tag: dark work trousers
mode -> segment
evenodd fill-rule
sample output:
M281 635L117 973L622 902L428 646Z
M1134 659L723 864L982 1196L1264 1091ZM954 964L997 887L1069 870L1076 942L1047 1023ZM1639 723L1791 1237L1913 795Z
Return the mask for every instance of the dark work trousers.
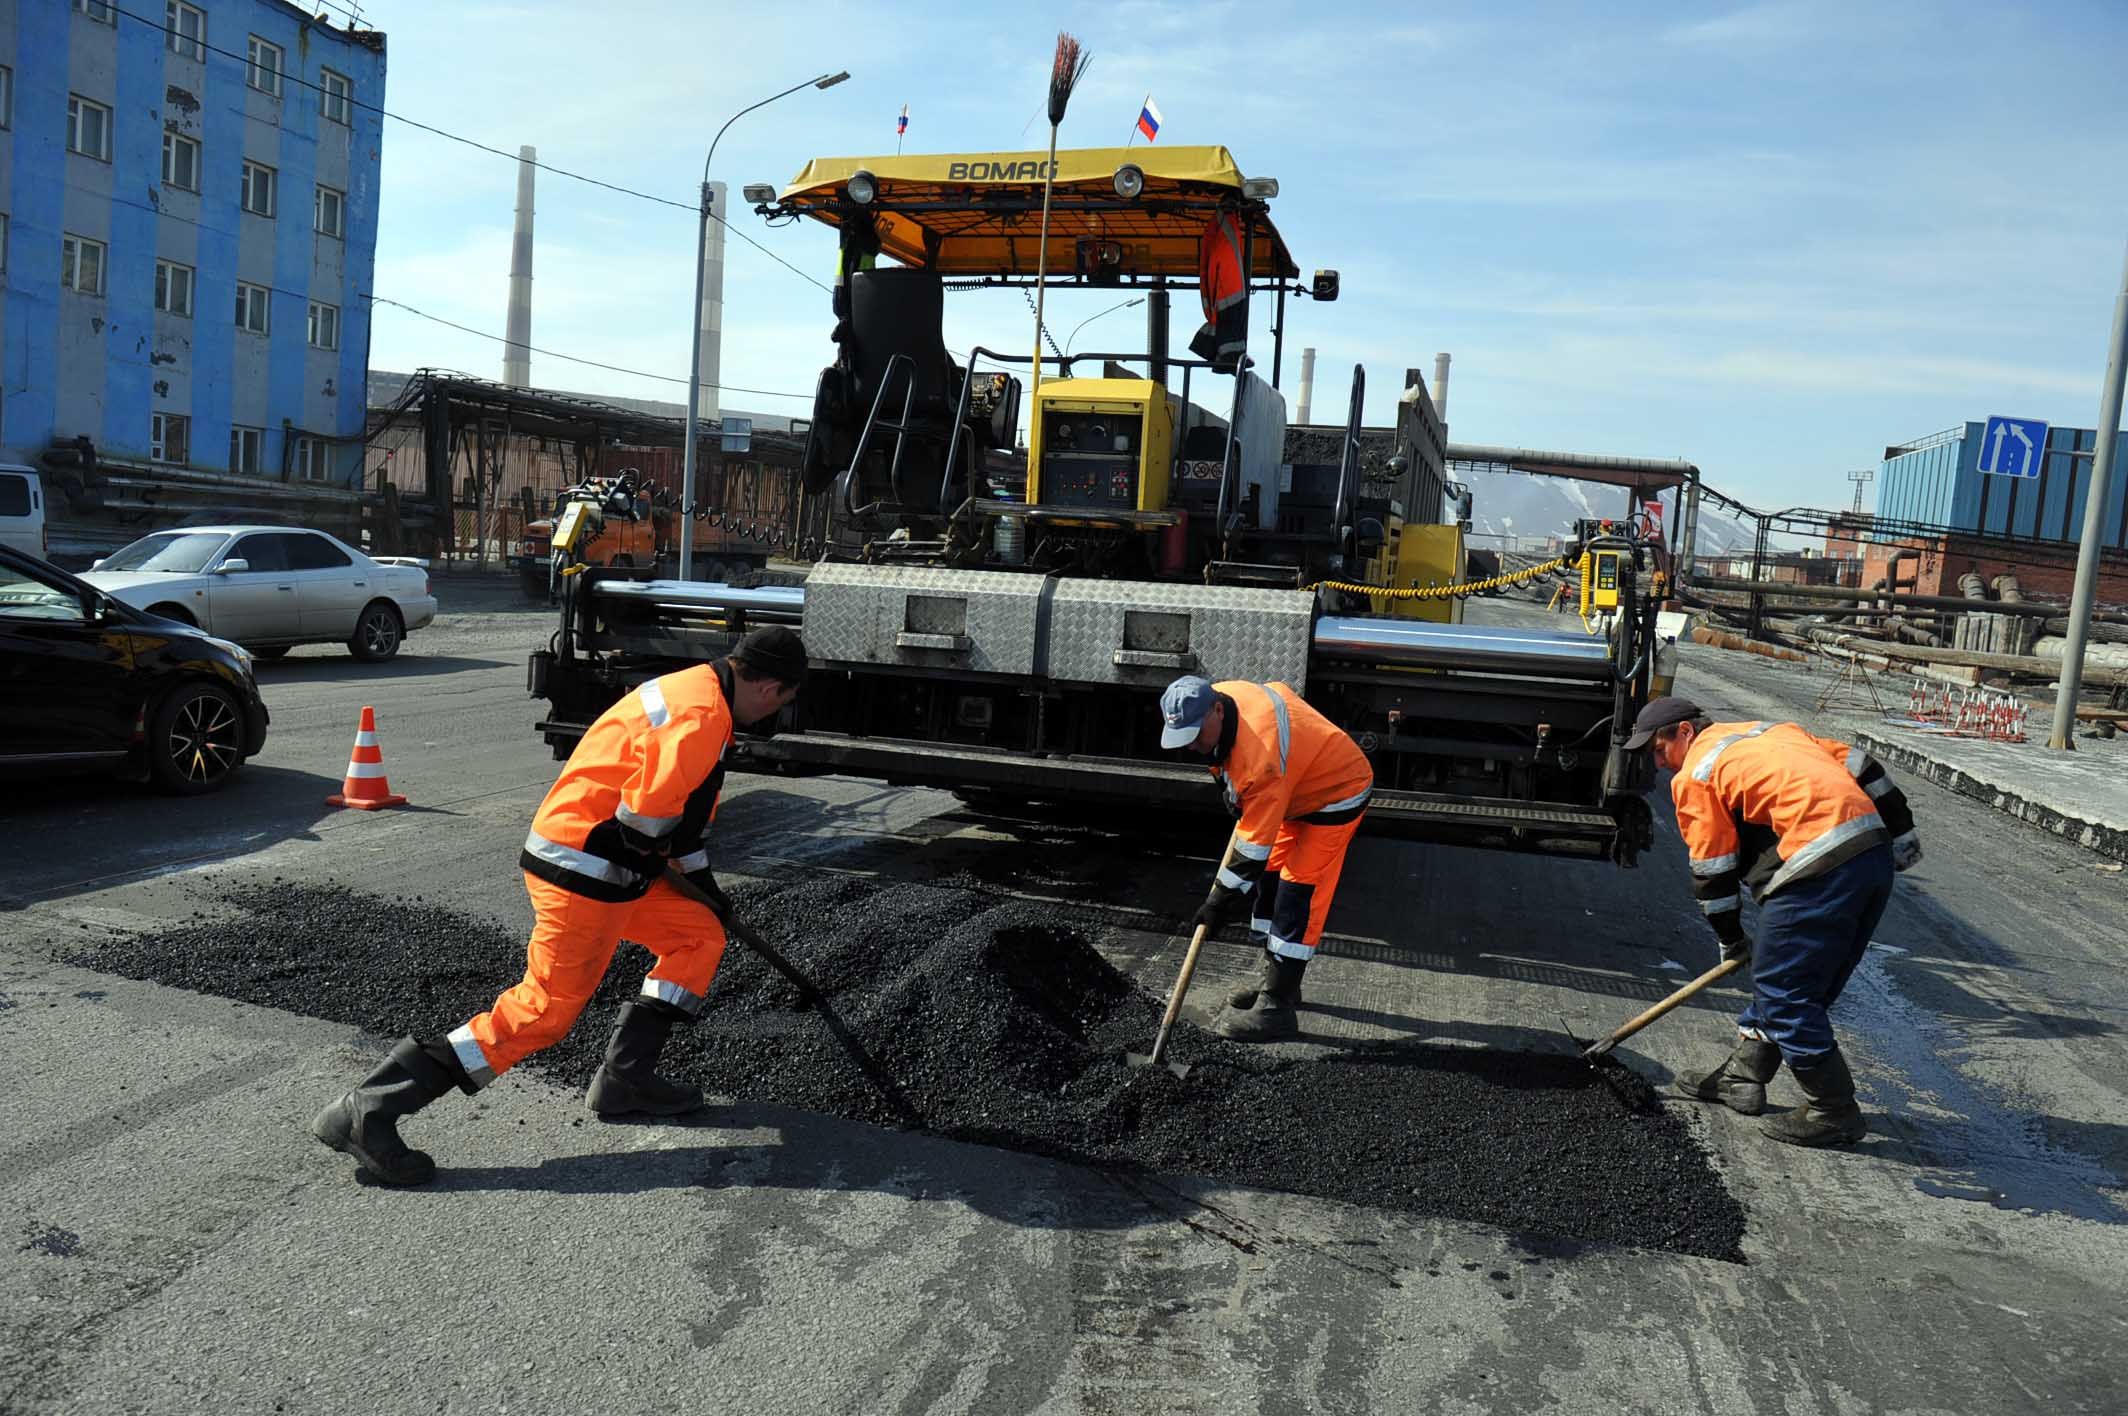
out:
M1739 1032L1775 1043L1790 1066L1815 1064L1837 1048L1827 1013L1862 958L1890 898L1894 877L1890 845L1884 844L1844 862L1824 874L1791 884L1760 904L1753 956L1754 996L1738 1018Z

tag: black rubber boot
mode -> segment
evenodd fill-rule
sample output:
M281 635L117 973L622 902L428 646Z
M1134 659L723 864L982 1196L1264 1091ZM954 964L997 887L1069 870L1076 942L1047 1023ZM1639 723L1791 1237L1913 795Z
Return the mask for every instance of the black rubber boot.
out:
M699 1087L674 1083L655 1075L654 1067L674 1023L687 1016L678 1009L656 999L639 999L623 1004L603 1063L589 1087L586 1104L601 1117L635 1114L675 1115L694 1110L705 1104Z
M396 1132L396 1122L418 1111L462 1082L457 1070L442 1063L411 1036L396 1043L388 1057L361 1084L318 1113L311 1125L312 1134L325 1145L355 1158L366 1172L384 1184L398 1186L424 1185L434 1177L436 1165L427 1153L407 1147Z
M1703 1101L1719 1102L1744 1115L1755 1116L1765 1110L1766 1085L1774 1078L1781 1064L1781 1054L1774 1044L1740 1036L1732 1053L1711 1070L1695 1075L1680 1075L1673 1083L1673 1091L1680 1096Z
M1762 1122L1762 1128L1769 1137L1786 1143L1816 1148L1858 1142L1868 1131L1867 1123L1855 1099L1854 1079L1842 1053L1836 1048L1815 1063L1798 1063L1791 1066L1793 1076L1806 1098L1806 1104Z
M1272 986L1276 976L1275 965L1277 956L1265 949L1257 982L1239 986L1229 992L1225 1001L1228 1008L1238 1011L1247 1011L1254 1008L1260 992Z
M1292 1038L1298 1034L1297 1008L1306 961L1289 959L1279 955L1267 955L1266 982L1258 992L1253 1007L1245 1010L1228 1009L1212 1028L1216 1035L1239 1042L1269 1042Z

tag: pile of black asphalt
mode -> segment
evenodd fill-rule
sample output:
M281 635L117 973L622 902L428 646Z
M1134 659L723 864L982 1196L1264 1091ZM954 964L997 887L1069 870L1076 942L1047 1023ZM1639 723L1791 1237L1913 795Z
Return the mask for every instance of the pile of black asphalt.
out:
M1150 1050L1162 1004L1114 968L1057 906L1021 899L968 876L920 884L824 874L787 886L736 889L739 914L807 977L817 992L802 990L733 942L698 1023L675 1033L660 1070L733 1100L768 1102L1109 1168L1187 1175L1495 1225L1518 1233L1738 1260L1745 1216L1678 1115L1656 1104L1646 1081L1614 1064L1609 1085L1575 1054L1395 1044L1301 1057L1227 1042L1184 1022L1169 1050L1191 1073L1128 1066L1126 1052ZM353 1024L380 1037L440 1034L482 1010L524 970L522 937L424 900L371 897L337 887L281 882L225 888L193 919L154 933L109 938L71 950L68 963ZM525 1064L573 1086L587 1083L601 1057L616 1005L637 993L651 956L627 943L570 1038Z

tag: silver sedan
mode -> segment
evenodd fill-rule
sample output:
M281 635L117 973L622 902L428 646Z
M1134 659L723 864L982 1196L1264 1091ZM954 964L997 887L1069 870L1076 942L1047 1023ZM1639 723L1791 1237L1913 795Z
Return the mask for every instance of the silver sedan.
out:
M262 526L206 526L155 532L98 561L82 578L123 603L161 617L189 623L271 658L303 643L343 643L357 659L376 661L393 657L407 633L432 623L436 610L424 560L395 557L373 558L325 533L306 529Z

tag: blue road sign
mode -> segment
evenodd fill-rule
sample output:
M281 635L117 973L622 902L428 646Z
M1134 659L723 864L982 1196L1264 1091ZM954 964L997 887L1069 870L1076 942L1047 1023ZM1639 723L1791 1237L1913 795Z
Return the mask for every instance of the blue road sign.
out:
M2046 421L1993 415L1987 419L1982 436L1977 470L1984 474L2031 478L2039 477L2045 454L2048 426Z

